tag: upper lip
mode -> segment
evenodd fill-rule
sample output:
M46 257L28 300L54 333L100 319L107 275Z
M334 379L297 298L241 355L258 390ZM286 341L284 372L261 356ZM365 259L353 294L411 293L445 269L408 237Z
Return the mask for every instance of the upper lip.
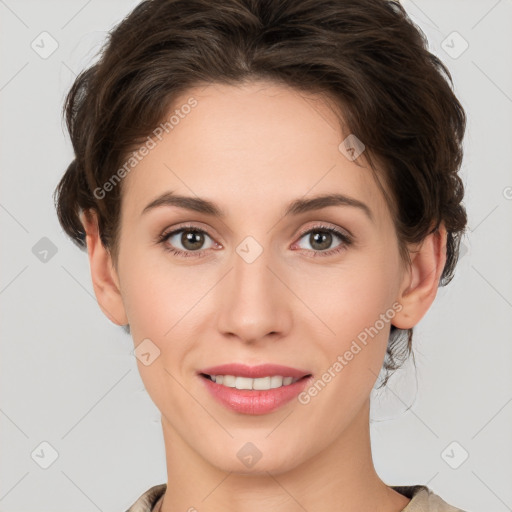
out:
M203 373L209 375L230 375L251 378L258 378L277 375L285 377L301 378L311 374L307 370L303 370L285 366L273 364L265 364L256 366L252 366L236 363L230 363L202 369L197 373Z

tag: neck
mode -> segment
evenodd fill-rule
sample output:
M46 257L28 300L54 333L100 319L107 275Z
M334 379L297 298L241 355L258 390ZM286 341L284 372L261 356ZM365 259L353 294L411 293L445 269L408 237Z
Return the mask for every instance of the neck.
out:
M377 475L372 461L369 427L369 399L353 421L333 443L325 446L313 456L284 471L268 471L263 469L257 473L242 473L233 471L224 471L209 463L181 438L167 419L161 416L166 450L168 480L166 493L161 501L161 512L174 512L180 510L208 512L260 512L263 504L265 508L277 512L295 512L300 509L315 512L334 510L338 512L351 512L355 510L376 510L384 512L401 512L410 500L387 486ZM301 447L298 440L297 452L300 459Z

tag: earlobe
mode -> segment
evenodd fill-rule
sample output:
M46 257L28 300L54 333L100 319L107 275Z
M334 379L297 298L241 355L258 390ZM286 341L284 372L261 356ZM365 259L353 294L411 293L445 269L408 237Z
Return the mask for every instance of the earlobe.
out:
M401 311L396 314L392 323L399 329L410 329L419 323L430 307L436 297L440 278L446 262L446 249L447 233L443 223L437 230L427 236L420 244L410 251L411 264L403 279L397 301L402 305Z
M126 325L128 322L122 299L119 283L119 279L113 265L110 253L103 245L100 239L96 212L93 210L88 210L80 212L80 219L84 227L86 234L86 241L92 281L95 294L99 305L104 314L114 323L118 325Z

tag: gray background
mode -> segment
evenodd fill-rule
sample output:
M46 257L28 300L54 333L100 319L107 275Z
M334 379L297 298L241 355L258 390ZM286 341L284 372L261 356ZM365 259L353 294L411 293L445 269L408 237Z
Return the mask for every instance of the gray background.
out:
M135 7L137 1L32 1L0 0L0 49L1 153L0 223L2 231L0 289L1 338L0 381L1 458L0 463L0 511L123 511L151 486L166 481L164 448L158 411L144 389L136 367L132 339L103 315L94 297L86 252L79 251L59 228L51 194L72 157L71 146L60 117L64 96L79 71L93 62L95 54L108 31ZM447 501L468 511L497 512L512 510L512 229L512 0L403 1L410 15L428 36L431 51L447 64L455 81L455 90L469 117L462 174L465 181L469 228L455 278L446 288L441 288L433 306L415 330L417 373L408 365L391 379L388 391L372 396L372 444L376 469L388 485L424 483ZM46 30L59 46L49 57L52 39L39 35ZM451 33L456 30L470 46L462 53L464 41ZM44 256L47 237L55 247ZM53 449L59 455L52 464Z

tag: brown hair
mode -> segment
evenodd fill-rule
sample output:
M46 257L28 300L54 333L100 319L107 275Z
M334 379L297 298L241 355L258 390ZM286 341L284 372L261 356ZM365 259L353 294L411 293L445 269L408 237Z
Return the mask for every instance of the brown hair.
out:
M463 157L462 142L467 122L464 111L452 90L452 77L443 63L427 50L427 36L410 20L401 4L392 0L185 0L148 0L142 2L111 32L97 63L78 76L67 96L64 109L75 155L55 191L54 196L59 222L76 244L85 249L85 233L79 218L80 209L97 211L101 241L117 263L122 183L100 197L95 192L113 176L136 145L140 144L165 118L173 101L191 87L211 83L240 84L247 80L266 79L333 99L342 114L341 123L367 147L364 156L375 174L377 168L372 158L379 162L389 193L386 197L394 219L402 258L408 261L407 243L420 242L443 222L447 230L447 260L440 281L442 287L451 280L458 257L460 238L466 227L467 217L462 201L464 192L463 184L457 173ZM384 367L388 375L402 364L411 352L413 329L401 330L392 325Z

